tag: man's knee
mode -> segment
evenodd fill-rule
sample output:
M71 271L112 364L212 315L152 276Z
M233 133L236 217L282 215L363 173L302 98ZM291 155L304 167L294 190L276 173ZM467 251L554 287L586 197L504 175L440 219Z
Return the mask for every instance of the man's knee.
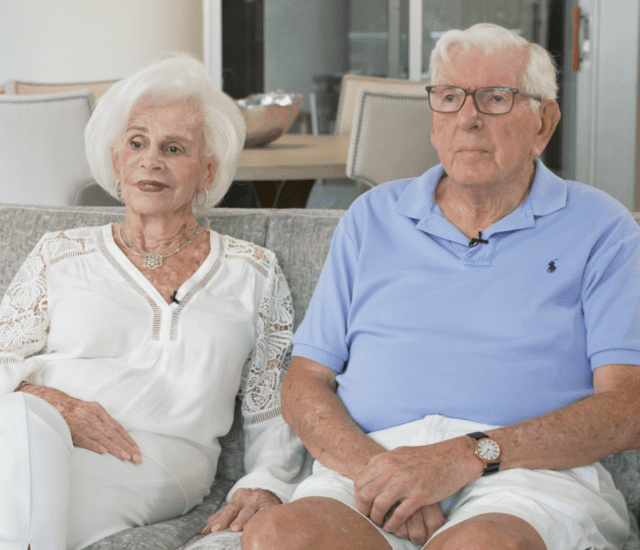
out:
M313 538L308 531L313 528L313 521L301 522L296 507L289 504L284 504L270 508L258 513L245 525L242 536L242 550L273 550L285 548L293 550L302 549L306 547L303 543L304 538Z
M288 504L272 507L258 514L248 522L243 531L242 544L243 550L280 550L284 547L288 550L351 550L355 548L366 548L370 550L390 550L386 540L370 523L357 512L339 501L324 497L310 497L297 500Z
M431 540L425 550L545 550L546 546L540 536L531 525L517 517L504 514L486 514L460 523L445 530Z

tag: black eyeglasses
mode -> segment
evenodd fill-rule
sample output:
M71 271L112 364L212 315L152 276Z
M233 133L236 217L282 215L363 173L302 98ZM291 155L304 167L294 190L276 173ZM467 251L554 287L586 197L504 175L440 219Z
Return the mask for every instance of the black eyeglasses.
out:
M462 107L468 95L472 96L476 109L481 113L493 115L506 114L512 110L516 93L542 102L542 97L524 92L514 88L500 87L487 87L471 90L445 85L426 86L430 108L434 111L442 113L451 113L458 112Z

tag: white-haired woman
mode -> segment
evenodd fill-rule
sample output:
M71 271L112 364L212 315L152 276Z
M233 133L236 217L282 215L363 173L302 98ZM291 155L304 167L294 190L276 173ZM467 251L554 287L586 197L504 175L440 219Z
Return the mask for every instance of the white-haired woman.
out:
M120 530L181 515L202 500L213 481L220 449L216 439L231 427L236 394L242 393L248 474L230 491L230 504L210 520L207 530L240 529L255 511L287 499L301 474L304 450L280 415L279 387L292 332L293 313L289 290L273 252L201 227L192 210L214 207L229 187L245 135L243 119L233 101L215 88L201 63L183 55L154 64L113 86L100 100L86 130L87 154L97 182L127 206L123 223L45 234L19 271L2 302L0 322L0 548L79 549Z

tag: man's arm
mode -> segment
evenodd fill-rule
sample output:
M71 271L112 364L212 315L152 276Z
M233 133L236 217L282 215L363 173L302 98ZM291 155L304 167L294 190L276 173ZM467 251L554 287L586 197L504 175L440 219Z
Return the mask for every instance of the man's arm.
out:
M385 449L368 437L352 419L341 401L336 394L336 372L314 361L300 357L293 357L290 368L286 376L282 389L282 408L284 417L315 459L325 466L351 479L355 479L358 474L371 460L374 456L386 453ZM400 537L409 539L415 544L423 544L445 521L437 504L425 506L418 506L390 531Z
M294 356L282 387L282 407L284 419L293 429L314 458L327 467L351 479L355 479L356 475L365 467L374 456L386 451L383 447L372 440L364 432L352 419L336 393L336 372L310 359Z
M640 367L629 365L606 365L594 370L594 394L554 412L514 425L486 432L502 449L500 470L517 468L561 470L590 464L616 452L640 447ZM470 437L464 436L434 445L418 447L404 447L375 456L355 480L356 496L360 511L379 523L393 503L402 501L385 525L385 529L393 530L419 507L440 501L482 475L483 465L473 454L474 442Z

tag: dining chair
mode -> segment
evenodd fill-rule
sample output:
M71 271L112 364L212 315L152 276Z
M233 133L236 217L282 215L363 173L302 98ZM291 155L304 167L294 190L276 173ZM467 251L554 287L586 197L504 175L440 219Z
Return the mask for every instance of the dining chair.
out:
M350 134L356 109L358 93L362 90L384 93L400 93L414 95L426 95L425 88L429 82L401 79L345 74L342 79L338 103L335 130L335 134Z
M354 121L351 132L346 171L348 177L357 181L356 195L384 182L418 176L434 165L439 164L440 160L430 140L431 112L429 107L427 94L417 95L398 92L374 92L367 90L360 90L356 96Z
M115 83L119 80L111 80L86 82L66 83L37 83L14 80L10 80L4 83L5 93L12 95L24 95L41 94L58 93L85 90L92 90L95 102Z
M429 83L404 79L345 74L342 78L341 82L334 133L340 135L347 135L351 133L356 107L356 101L359 90L367 90L377 92L400 92L413 95L426 95L425 86ZM370 187L356 182L355 197ZM324 180L317 180L316 185L319 194L323 194L322 190L325 184ZM315 103L312 99L311 103L313 116ZM342 178L334 182L344 181L349 182L347 178Z
M75 91L55 94L21 95L0 94L0 200L5 203L56 206L75 205L82 189L95 183L85 156L84 130L92 112L93 96L91 91Z

